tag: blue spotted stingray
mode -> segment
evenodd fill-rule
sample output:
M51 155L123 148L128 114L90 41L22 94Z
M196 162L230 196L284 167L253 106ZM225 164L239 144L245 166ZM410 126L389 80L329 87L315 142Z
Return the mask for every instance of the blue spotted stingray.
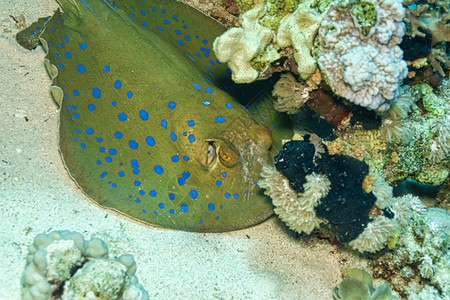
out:
M243 106L230 93L243 98L255 98L255 92L231 83L228 68L216 59L211 49L214 38L224 32L224 26L181 2L139 0L131 1L57 0L63 11L58 10L46 23L40 38L47 52L45 65L53 81L51 92L60 107L59 139L61 156L70 175L89 198L100 205L151 225L189 231L211 232L235 230L256 224L268 218L272 213L272 204L257 185L262 166L273 163L274 152L280 147L282 137L290 134L290 130L281 123L270 102L248 107Z

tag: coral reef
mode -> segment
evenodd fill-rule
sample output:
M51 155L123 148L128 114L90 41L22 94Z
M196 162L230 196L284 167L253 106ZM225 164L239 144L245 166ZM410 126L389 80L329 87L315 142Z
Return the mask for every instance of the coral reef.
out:
M341 242L348 242L356 238L363 230L369 221L369 212L375 201L375 196L364 191L362 187L368 168L364 163L350 157L342 155L329 155L323 145L309 143L309 137L305 137L305 141L290 141L285 143L275 159L276 170L272 168L265 168L262 174L263 179L259 182L260 186L266 189L265 193L271 197L275 206L275 211L286 224L292 229L300 233L304 232L308 234L324 220Z
M402 60L402 51L398 46L404 33L404 25L402 21L405 11L400 1L396 0L382 1L365 1L347 2L343 1L333 2L321 24L318 35L318 49L317 53L319 66L326 80L336 94L343 97L352 102L370 109L382 111L387 109L398 94L398 87L407 74L407 67L406 62ZM376 14L376 23L373 22L373 14ZM365 21L360 25L363 16ZM363 3L367 7L360 7ZM365 11L366 15L360 15ZM374 23L373 27L368 25Z
M449 80L445 80L439 90L434 92L431 86L424 84L415 85L411 88L402 88L402 93L392 107L382 117L382 125L380 129L366 130L358 125L337 130L338 139L326 143L330 153L340 153L364 160L369 166L370 174L382 177L390 184L395 185L408 178L424 183L435 185L442 184L449 175L450 145L450 91L448 87Z
M386 300L391 299L395 299L387 282L385 282L381 285L376 288L373 287L372 277L368 272L363 269L355 268L351 268L344 270L343 275L344 279L342 281L338 286L333 289L333 299L338 300L363 299L384 299Z
M297 65L299 75L303 80L307 80L313 74L317 67L316 62L310 51L313 47L313 42L319 28L320 23L324 15L310 7L310 3L306 2L300 4L293 13L283 18L278 29L277 38L276 42L278 47L285 48L292 46L294 50L294 58Z
M427 31L431 33L434 46L439 42L450 42L450 25L449 23L450 19L448 2L444 1L429 0L427 1L420 1L406 0L403 5L407 6L406 15L404 20L407 24L407 34L413 37L418 36L424 37L425 35L424 31Z
M291 70L305 80L312 76L316 68L316 61L311 54L314 39L316 35L321 21L325 13L311 7L317 4L312 0L301 2L294 0L289 1L267 0L254 1L236 1L241 13L238 26L230 29L215 40L213 49L220 61L227 62L232 72L232 79L238 83L248 83L260 79L268 78L275 71Z
M281 75L280 79L276 83L272 92L272 95L278 99L274 103L274 107L277 111L284 112L288 114L297 114L300 108L308 101L309 97L309 92L307 86L297 81L293 75L289 73L286 73Z
M272 39L272 30L259 24L259 20L263 17L266 12L265 6L261 5L243 13L240 18L241 20L242 28L234 27L228 30L214 41L213 48L217 58L222 62L227 62L232 72L232 80L238 83L249 83L255 81L258 76L258 71L251 66L251 61L260 55L269 53L274 56L273 60L279 59L279 54L275 51L266 52L266 49Z
M135 275L136 265L132 256L127 254L114 258L108 258L108 248L103 240L96 238L86 241L80 233L65 231L54 231L47 234L38 234L35 238L33 244L29 246L26 266L21 278L22 290L22 299L27 300L66 299L130 299L143 300L148 299L148 294L139 283Z
M412 210L412 218L409 226L406 226L399 237L396 247L392 252L388 252L369 262L374 272L374 276L383 278L389 282L393 289L409 299L443 299L450 294L450 256L448 250L448 239L450 231L450 217L448 212L444 210L436 208L431 209L417 208Z

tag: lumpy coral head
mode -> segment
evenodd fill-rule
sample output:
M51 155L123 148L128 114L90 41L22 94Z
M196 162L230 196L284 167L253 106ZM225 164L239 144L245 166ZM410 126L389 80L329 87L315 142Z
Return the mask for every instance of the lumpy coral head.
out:
M332 3L330 8L320 27L318 37L318 64L328 83L336 94L356 104L372 110L385 111L395 99L398 93L398 87L407 74L407 64L402 58L403 52L398 46L404 34L404 25L402 21L406 12L400 0L369 0L352 2L336 1Z

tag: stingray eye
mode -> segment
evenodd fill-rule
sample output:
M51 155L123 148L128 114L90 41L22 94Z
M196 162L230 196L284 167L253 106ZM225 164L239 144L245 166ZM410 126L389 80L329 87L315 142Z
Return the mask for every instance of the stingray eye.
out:
M236 165L239 159L239 153L232 145L228 144L222 144L219 149L218 153L220 162L225 166L228 167L232 167Z
M214 141L207 141L203 144L200 156L200 163L205 167L211 167L216 161L216 156L217 158L216 151L216 145Z

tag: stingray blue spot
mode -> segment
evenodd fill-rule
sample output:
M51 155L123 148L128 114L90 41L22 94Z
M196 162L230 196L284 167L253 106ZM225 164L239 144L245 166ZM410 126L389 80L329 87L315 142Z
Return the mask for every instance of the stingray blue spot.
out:
M77 68L78 72L83 73L86 71L86 67L84 65L80 64L77 66Z
M136 198L135 201L136 203L140 203L142 201L140 199Z
M155 144L155 141L153 137L151 136L147 136L145 139L147 145L151 146L152 148Z
M191 55L187 54L188 58L192 60L192 61L196 61L195 60Z
M114 148L110 148L108 152L110 155L116 155L117 154L117 150Z
M197 52L194 54L198 57L201 57L201 54Z
M88 104L88 110L90 111L94 111L95 109L95 105L93 104Z
M74 117L78 119L79 117L80 119L80 114L78 113L74 113Z
M145 195L145 191L141 190L138 191L139 195L143 196L141 195Z
M184 135L182 136L187 136L187 132L184 131L182 134Z
M80 146L83 150L84 149L86 148L86 144L82 143L81 142Z
M101 173L100 176L102 178L104 178L108 173L105 171Z
M160 26L158 26L157 29L161 31L165 30Z
M124 177L125 175L123 171L119 171L118 174L119 177Z
M194 189L191 189L189 192L190 197L195 200L196 199L198 198L198 191Z
M99 88L95 87L92 90L92 94L94 98L100 98L101 96L101 92Z
M193 83L194 88L197 90L201 90L202 89L200 85L197 83Z
M152 197L156 197L157 196L157 192L153 189L151 191L150 189L149 195Z
M157 165L154 166L154 170L158 175L162 175L164 172L163 168L161 167L163 166Z
M164 9L162 9L161 13L164 14L166 13L166 10Z
M211 65L214 65L215 64L214 60L210 59L209 61Z
M191 37L187 35L185 36L185 40L190 41L191 39Z
M72 55L68 50L66 53L65 51L65 56L70 59L72 56Z
M172 209L170 209L169 212L170 214L174 214L176 212Z
M181 33L181 30L175 30L175 32L176 34L181 35L182 31Z
M172 101L169 101L168 105L169 109L173 110L176 106L176 103Z
M215 119L217 123L224 123L225 122L225 118L222 116L217 116Z
M107 73L110 71L110 66L109 65L105 65L103 69L104 72Z
M226 192L227 193L224 193L225 198L229 199L231 196L231 194Z
M177 139L177 137L175 133L173 132L170 133L171 140L175 142Z
M35 35L36 31L32 30L30 31L31 35Z
M109 163L113 162L112 161L112 158L108 156L106 158L105 156L105 161Z
M77 134L78 134L82 133L78 130L75 130L76 135Z
M209 106L210 104L211 103L207 100L203 100L202 103L204 106Z
M117 102L116 101L112 101L111 104L114 108L117 104Z
M142 15L145 16L146 15L146 11L139 9ZM145 2L144 0L143 2Z
M234 193L233 195L234 199L238 199L239 198L239 194L238 193Z
M127 96L130 100L131 99L133 95L134 94L130 91L127 92Z
M127 115L124 113L122 112L118 114L118 118L120 121L124 121L127 120Z
M199 223L200 225L203 224L203 220L199 220Z
M115 188L117 187L117 184L116 183L112 183L112 187Z
M183 178L178 178L177 181L180 186L183 186L184 185L186 180Z
M87 48L87 44L85 43L80 43L79 46L81 50L85 50Z
M140 118L144 121L147 121L149 117L149 115L147 111L143 109L142 108L139 112L139 114Z
M188 156L184 155L183 158L183 160L188 161L189 161L190 158Z
M138 144L137 142L133 140L129 140L129 146L130 148L136 150L134 149L138 149Z
M64 68L64 64L61 63L59 64L60 68Z
M166 19L166 20L163 21L163 23L167 25L170 24L170 21Z
M140 186L141 184L142 183L138 180L135 180L134 183L135 186Z
M88 135L92 135L94 132L95 131L91 128L87 128L86 131L86 132Z
M118 131L117 130L114 134L114 135L117 139L121 139L123 136L122 132Z
M120 89L122 85L122 82L120 80L116 80L114 83L114 87L117 89Z
M96 163L97 165L101 165L102 162L99 160L97 160Z
M217 180L216 183L217 186L221 186L222 185L222 181L221 180Z
M164 209L165 208L165 204L164 203L160 203L158 204L159 208Z
M69 95L65 93L64 94L64 98L67 99L69 98Z
M65 48L65 45L61 43L60 46L61 48Z
M181 204L180 207L182 212L184 213L188 211L188 205L186 204Z
M226 172L222 172L221 174L223 177L227 177L227 173Z
M231 109L232 108L232 104L227 102L225 105L226 108Z
M213 92L213 88L209 87L206 87L205 90L207 93L212 93Z
M168 195L170 200L174 200L175 199L175 195L173 193L169 193Z
M213 203L209 203L207 206L210 211L216 210L215 209L215 205Z
M194 135L192 134L191 133L188 137L189 142L192 143L196 141L194 140L196 140Z
M146 22L142 22L142 25L146 27L149 27L149 24Z
M60 54L55 54L55 57L58 59L61 57Z
M97 140L97 142L102 142L103 140L103 138L99 137L95 140Z
M168 126L167 121L168 120L162 119L160 124L161 124L162 127L166 129L167 129L167 124Z
M192 120L188 120L188 122L187 122L189 127L191 127L195 126L195 122Z
M137 160L136 159L132 159L130 162L133 169L134 168L136 169L139 168L139 164Z
M136 17L135 16L135 14L131 13L128 15L132 18Z
M202 42L202 43L206 44L208 42L205 38Z
M187 179L191 178L190 177L190 172L188 171L183 171L182 176L182 178Z
M104 153L102 152L106 152L106 148L104 147L99 147L99 152Z

